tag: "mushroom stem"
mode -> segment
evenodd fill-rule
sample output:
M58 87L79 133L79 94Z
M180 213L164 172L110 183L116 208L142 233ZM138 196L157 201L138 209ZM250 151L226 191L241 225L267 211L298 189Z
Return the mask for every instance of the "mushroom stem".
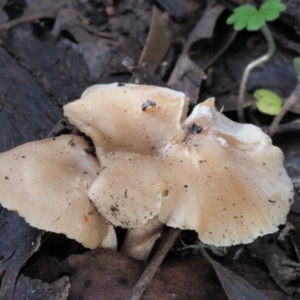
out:
M131 229L128 230L121 248L120 252L133 258L140 260L146 261L149 256L154 244L160 235L160 234L164 227L163 223L159 221L157 216L152 219L142 226L137 228Z
M134 287L131 295L130 300L137 300L141 297L147 286L150 282L172 246L182 231L178 228L170 228L166 236L165 240L163 240L163 241L155 254L138 281Z
M114 225L109 224L108 228L108 232L106 236L102 241L99 246L100 247L107 249L111 249L112 250L117 251L117 239L116 232L113 226Z

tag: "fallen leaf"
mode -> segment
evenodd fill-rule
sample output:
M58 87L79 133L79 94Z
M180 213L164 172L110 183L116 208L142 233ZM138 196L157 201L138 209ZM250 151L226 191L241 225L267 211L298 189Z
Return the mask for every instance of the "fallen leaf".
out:
M153 6L150 28L146 41L146 43L144 47L139 60L139 64L144 62L147 64L149 71L154 72L161 63L165 56L171 44L172 40L172 32L171 28L168 23L167 15L163 14L156 6Z
M242 278L212 259L206 252L202 247L200 250L203 255L209 262L213 267L227 295L230 300L268 300L268 298L263 294L248 283Z

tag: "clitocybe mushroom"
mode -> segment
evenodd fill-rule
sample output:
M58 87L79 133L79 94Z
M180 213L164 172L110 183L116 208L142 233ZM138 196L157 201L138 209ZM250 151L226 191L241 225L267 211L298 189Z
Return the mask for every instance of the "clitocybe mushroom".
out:
M190 116L186 120L187 100L183 94L168 89L151 86L122 85L111 84L93 86L84 93L83 98L64 106L65 115L72 123L93 140L101 167L100 173L91 186L88 193L89 197L102 215L114 225L130 228L140 227L156 216L158 220L169 226L196 230L202 242L218 246L226 246L243 243L249 243L259 236L277 231L277 226L284 223L293 197L293 187L283 165L283 156L279 148L272 146L270 138L256 126L236 123L230 120L216 110L212 98L196 106Z
M176 137L178 133L184 134L181 131L181 122L186 118L187 110L187 101L184 94L168 89L149 86L140 86L132 84L128 84L121 86L116 84L96 85L89 88L83 93L81 100L70 103L64 106L65 115L80 131L85 133L93 140L98 157L102 155L117 151L137 153L145 155L156 155L160 149L170 140Z
M89 248L95 248L101 245L114 248L116 244L115 233L108 223L99 215L94 206L87 197L87 191L92 183L99 173L100 168L98 160L84 151L88 146L81 136L70 135L58 137L25 144L0 154L0 163L1 167L0 174L0 201L3 207L15 211L34 227L53 232L62 233Z

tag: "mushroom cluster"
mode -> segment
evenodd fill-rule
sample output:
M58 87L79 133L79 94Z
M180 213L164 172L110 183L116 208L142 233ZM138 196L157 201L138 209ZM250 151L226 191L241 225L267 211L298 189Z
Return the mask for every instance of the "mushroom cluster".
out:
M64 107L65 116L80 130L93 140L101 169L100 173L89 189L88 196L102 216L116 226L135 228L142 226L155 217L161 222L169 226L196 230L202 242L218 246L226 246L243 243L249 243L259 236L277 231L279 225L284 223L293 198L293 187L283 165L283 155L279 148L272 145L270 138L254 125L235 123L216 110L213 97L196 106L187 119L187 100L183 93L177 92L164 88L148 86L110 84L93 86L84 93L81 99L68 104Z
M35 219L26 220L34 226L57 232L62 229L63 215L73 215L67 226L74 229L63 231L66 235L79 241L92 249L105 241L110 228L106 220L115 226L127 227L133 238L138 240L135 251L146 243L146 253L130 254L135 257L145 259L163 224L178 228L196 230L202 242L218 246L226 246L250 242L259 236L277 231L279 225L284 223L293 198L293 186L284 168L282 151L272 145L270 138L254 125L235 123L216 110L213 97L196 106L187 118L188 101L183 93L160 87L116 83L105 85L95 85L86 90L80 99L64 106L64 114L78 129L92 139L95 147L96 158L86 153L83 138L76 136L64 136L51 140L31 143L16 148L0 155L1 177L0 203L5 207L16 211L22 216L32 213L39 216ZM85 213L76 217L75 206ZM44 211L51 211L51 219L44 216ZM50 229L43 223L55 225ZM80 205L79 198L84 200ZM99 214L95 213L95 206Z

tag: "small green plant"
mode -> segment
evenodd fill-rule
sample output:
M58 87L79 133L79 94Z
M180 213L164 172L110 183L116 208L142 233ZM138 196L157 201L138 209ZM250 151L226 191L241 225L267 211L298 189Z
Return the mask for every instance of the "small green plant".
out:
M285 5L278 0L268 0L259 7L261 8L257 9L251 5L244 5L239 7L235 9L233 14L228 18L227 23L230 24L234 24L235 31L241 30L245 28L250 31L254 31L258 30L264 26L266 21L273 21L279 17L279 13L285 10Z
M268 115L275 116L279 114L281 110L283 101L282 102L282 98L279 95L272 91L267 89L260 89L255 91L254 96L257 100L256 105L257 109L261 112Z
M254 92L254 96L257 100L256 105L257 109L262 113L274 116L278 115L283 111L285 115L285 113L290 107L297 99L293 100L292 104L288 104L288 108L287 110L285 106L283 110L282 110L282 106L283 102L282 98L279 95L272 91L267 89L259 89ZM298 82L298 86L300 82L300 57L296 57L294 60L294 66L296 71L296 75ZM280 115L279 120L281 120L282 117ZM294 92L298 90L296 88L296 90ZM294 99L294 97L291 98ZM276 121L277 123L277 118Z
M285 11L285 5L279 0L268 0L262 4L259 9L255 8L253 5L244 5L239 7L235 9L233 14L227 19L227 24L234 24L235 30L239 30L246 29L250 31L255 31L260 29L264 35L268 43L269 48L267 53L249 64L244 71L240 87L238 99L238 115L240 121L244 121L244 112L243 107L246 84L250 73L252 69L261 64L267 61L274 54L275 50L275 44L273 38L269 29L265 21L272 21L278 18L280 12Z

